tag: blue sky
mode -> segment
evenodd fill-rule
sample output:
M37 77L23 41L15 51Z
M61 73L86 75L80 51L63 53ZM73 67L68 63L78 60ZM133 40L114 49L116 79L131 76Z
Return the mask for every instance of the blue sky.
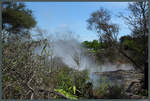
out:
M87 24L86 20L89 18L91 13L97 10L101 7L108 9L112 15L112 22L119 24L120 29L119 36L130 34L130 30L129 30L127 25L125 24L123 20L116 16L120 13L118 12L122 12L123 14L127 14L128 12L127 10L128 2L26 2L27 8L31 9L35 18L37 21L37 26L48 31L50 33L56 34L55 33L55 32L59 32L72 31L75 35L80 36L80 41L84 41L87 40L92 41L90 40L98 39L98 37L96 33L92 31L87 30Z

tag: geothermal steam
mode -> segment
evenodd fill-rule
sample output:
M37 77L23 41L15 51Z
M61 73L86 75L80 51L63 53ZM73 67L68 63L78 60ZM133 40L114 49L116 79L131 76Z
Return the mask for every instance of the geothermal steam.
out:
M111 71L115 71L119 69L124 70L128 70L133 69L131 65L129 64L122 64L120 65L107 63L102 65L96 64L94 58L89 57L87 53L86 54L87 49L83 48L81 44L77 38L71 34L57 34L57 36L53 36L53 38L51 34L51 36L47 38L50 47L47 47L47 50L50 50L53 54L54 57L60 57L66 65L67 64L69 67L80 70L87 69L92 72L100 72ZM78 60L78 64L77 62Z
M63 62L71 68L77 69L80 70L87 69L90 73L90 75L89 76L92 82L97 80L97 78L100 78L95 75L92 74L95 72L100 72L111 71L115 71L119 69L124 70L129 70L134 68L131 65L127 64L122 64L118 66L117 64L111 64L109 63L101 65L95 63L94 60L95 62L94 58L89 57L86 52L87 49L86 49L82 47L80 42L78 41L76 37L72 37L74 36L68 34L64 35L61 34L56 36L55 37L51 35L51 36L47 38L47 39L49 43L49 47L46 48L46 49L51 51L51 55L52 54L54 58L55 56L61 58ZM42 49L41 46L40 48ZM64 36L66 37L63 37ZM39 48L38 49L39 51Z

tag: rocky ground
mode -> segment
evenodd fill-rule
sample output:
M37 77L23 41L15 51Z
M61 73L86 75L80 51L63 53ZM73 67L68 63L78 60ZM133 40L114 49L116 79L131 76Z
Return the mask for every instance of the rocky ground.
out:
M110 79L111 81L112 86L114 84L116 84L123 85L125 89L126 94L130 97L128 98L148 98L145 96L140 96L139 93L140 92L142 91L142 85L141 80L142 80L144 75L141 73L137 72L134 70L119 70L115 71L103 72L102 73L96 72L95 74L107 77L109 81Z

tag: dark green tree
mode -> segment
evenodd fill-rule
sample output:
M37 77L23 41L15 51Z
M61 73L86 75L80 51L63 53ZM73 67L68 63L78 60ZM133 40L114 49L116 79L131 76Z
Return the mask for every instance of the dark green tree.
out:
M92 44L92 48L95 50L97 50L99 48L99 44L98 40L93 40L91 46Z
M98 41L99 40L95 40L91 41L85 41L82 43L84 47L91 49L96 50L99 48L100 44Z
M32 14L32 11L28 9L27 9L25 4L20 2L4 2L2 5L2 28L7 31L11 33L20 35L23 34L27 34L29 30L29 29L33 28L36 24L36 21Z
M89 41L85 41L81 43L83 44L82 45L87 48L91 49L92 47L91 46L91 42Z

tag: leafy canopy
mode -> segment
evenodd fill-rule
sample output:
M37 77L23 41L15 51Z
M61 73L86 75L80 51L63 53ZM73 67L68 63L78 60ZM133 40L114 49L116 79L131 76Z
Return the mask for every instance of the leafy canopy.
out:
M22 3L18 2L20 3L15 3L5 2L4 4L3 2L2 10L3 28L4 29L8 31L10 31L14 33L24 32L25 31L29 30L29 29L34 27L36 25L36 21L33 16L32 13L32 11L28 9L26 9L26 6Z

